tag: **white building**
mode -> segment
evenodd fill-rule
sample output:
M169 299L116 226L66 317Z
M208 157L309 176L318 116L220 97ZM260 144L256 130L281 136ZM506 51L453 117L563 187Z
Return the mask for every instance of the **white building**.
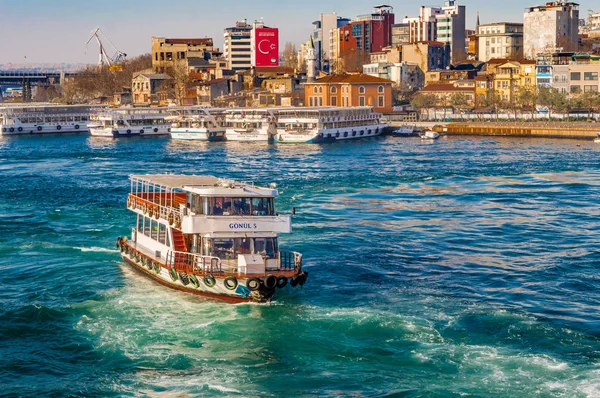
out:
M523 23L512 23L502 22L500 23L495 23L479 25L477 34L479 39L479 47L478 49L479 61L486 62L493 58L518 59L523 58Z
M436 15L436 24L437 36L436 40L445 43L449 43L451 52L450 57L453 64L466 60L466 52L465 48L466 36L466 7L458 4L453 0L448 0L442 8L443 13Z
M561 1L547 2L546 5L529 7L525 10L524 19L524 57L531 59L535 59L538 54L556 51L576 51L578 46L579 8L579 4L570 2Z
M330 13L326 14L320 14L320 18L313 22L313 40L316 58L315 61L317 70L329 71L329 66L332 44L330 35L332 31L345 25L350 22L350 19L338 17L336 13Z
M252 51L251 34L253 27L245 20L236 22L236 26L225 29L224 36L224 56L227 61L227 68L234 71L251 69L252 65Z
M421 6L419 17L404 18L403 23L408 23L410 27L410 42L415 43L425 41L437 41L449 44L451 53L451 62L456 63L466 59L466 51L465 47L466 37L466 7L457 4L456 0L447 0L443 7L437 7Z

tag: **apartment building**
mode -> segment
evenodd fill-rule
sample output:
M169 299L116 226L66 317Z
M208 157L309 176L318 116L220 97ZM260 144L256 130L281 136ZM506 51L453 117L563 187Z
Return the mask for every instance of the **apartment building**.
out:
M495 23L479 25L477 34L479 47L478 52L479 61L486 62L493 58L519 59L523 58L523 23L499 22L501 23Z
M524 17L524 56L529 59L535 59L538 54L556 51L576 51L578 47L579 7L578 3L559 1L553 1L541 6L528 7L525 12Z
M212 38L174 38L152 37L152 67L155 72L159 73L163 73L170 68L183 64L187 67L189 58L198 58L207 59L212 57L214 50Z
M224 32L224 45L223 50L224 56L227 62L227 68L234 71L247 70L252 67L252 51L251 34L253 27L252 25L247 23L247 19L243 21L237 21L235 26L226 28Z

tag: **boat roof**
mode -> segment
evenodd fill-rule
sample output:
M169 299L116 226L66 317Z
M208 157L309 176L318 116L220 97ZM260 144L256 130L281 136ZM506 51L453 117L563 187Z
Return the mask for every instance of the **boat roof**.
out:
M213 187L219 185L221 180L214 176L183 175L163 174L157 174L155 175L131 175L131 179L140 180L168 188L175 188L182 189L187 186L196 186Z
M231 195L246 197L273 197L277 196L277 190L273 187L266 188L256 186L251 182L238 182L228 179L220 178L212 176L161 174L153 175L130 175L131 181L141 181L163 187L167 189L178 189L207 196L233 196Z

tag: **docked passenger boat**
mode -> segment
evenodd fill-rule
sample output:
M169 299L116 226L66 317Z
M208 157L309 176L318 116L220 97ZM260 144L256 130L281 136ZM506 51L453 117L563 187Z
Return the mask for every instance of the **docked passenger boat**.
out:
M175 175L131 176L131 190L127 202L128 208L135 213L136 217L130 238L117 238L117 244L124 260L136 270L163 285L188 293L235 302L267 302L271 300L275 292L289 284L294 287L305 283L308 273L302 269L302 254L279 250L278 233L291 233L291 219L289 215L281 215L276 211L275 202L277 191L273 185L267 188L209 176Z
M283 108L277 112L277 123L278 129L275 142L282 143L318 143L365 138L381 135L388 126L381 121L381 114L374 112L372 107L328 107L310 108L301 107L297 108Z
M223 141L225 140L225 110L216 108L203 107L194 112L184 111L185 114L175 119L172 125L170 134L172 139L179 140Z
M178 115L179 110L174 107L162 107L160 108L120 108L107 110L99 113L94 116L94 120L88 125L91 135L101 137L111 137L116 138L120 137L143 136L153 136L168 135L171 127L171 122L168 118Z
M411 137L416 135L416 130L414 126L401 126L400 128L393 130L391 134L396 137Z
M90 115L91 107L84 105L25 104L20 104L16 105L5 105L0 108L0 135L68 133L87 133L88 129L87 125Z
M254 141L273 142L277 129L275 109L257 108L240 108L236 109L227 110L226 115L226 141Z

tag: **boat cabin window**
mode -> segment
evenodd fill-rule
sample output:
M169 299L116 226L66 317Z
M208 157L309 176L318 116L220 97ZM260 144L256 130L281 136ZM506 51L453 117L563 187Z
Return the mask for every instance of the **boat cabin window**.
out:
M204 254L223 259L237 259L238 255L253 254L259 255L270 258L276 258L279 251L277 238L204 238Z
M170 247L170 241L168 233L168 229L166 225L162 224L157 221L150 218L138 215L137 220L137 230L139 234L142 234L163 244Z
M235 216L233 215L250 216L271 216L275 214L274 207L274 202L273 198L248 198L210 197L208 198L203 198L203 214L212 215Z

